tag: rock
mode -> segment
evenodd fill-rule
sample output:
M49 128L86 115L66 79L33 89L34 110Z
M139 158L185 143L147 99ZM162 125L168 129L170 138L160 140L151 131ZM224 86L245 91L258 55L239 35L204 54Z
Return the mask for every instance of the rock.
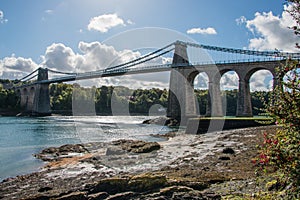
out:
M43 150L41 153L45 153L44 154L46 153L49 154L56 153L57 152L57 148L53 147L49 147L49 148Z
M41 195L37 195L32 197L27 198L26 196L26 198L22 198L22 199L27 200L49 200L49 197L47 196Z
M108 200L126 200L134 196L136 194L133 192L125 192L123 193L117 194L109 196L107 199Z
M153 151L158 150L160 149L160 145L156 142L149 142L145 143L142 143L141 145L141 143L137 145L135 145L131 147L131 151L129 152L138 153L149 153Z
M148 142L137 140L119 140L111 142L113 145L117 145L121 146L122 149L128 152L135 153L147 153L151 152L155 150L159 150L160 149L160 145L156 142Z
M220 155L219 160L224 160L225 161L226 160L230 160L230 157L225 156L221 156Z
M115 146L111 147L108 147L106 151L106 156L117 155L121 155L125 153L126 152L119 147L113 147Z
M87 197L85 192L75 192L65 195L55 198L57 200L87 200Z
M40 159L44 161L54 161L60 158L60 156L65 155L66 155L69 153L86 153L88 152L82 144L68 144L60 147L51 147L44 149L39 153L34 155L35 157Z
M153 119L149 119L142 122L144 124L153 124L160 125L162 126L166 124L166 121L169 119L166 117L160 117Z
M106 192L109 194L114 194L124 192L128 190L128 181L130 181L126 178L110 178L106 179L103 179L90 189L89 194L97 193L102 192Z
M137 192L142 192L156 190L154 189L160 188L166 185L167 184L167 180L166 176L162 175L147 174L146 172L146 174L142 174L134 176L130 179L129 184L128 182L130 190Z
M88 199L90 200L94 200L105 199L109 196L109 194L105 192L99 192L99 193L88 195Z
M169 186L171 187L162 188L159 192L147 194L148 195L144 195L139 199L155 200L159 199L162 200L166 199L195 200L218 200L222 198L218 195L214 194L215 195L211 194L207 195L208 194L202 194L202 192L198 190L195 190L189 187L183 186Z
M231 148L228 147L222 150L224 151L221 151L225 154L235 154L235 151Z
M177 134L177 132L175 131L173 132L168 132L164 134L150 134L150 136L158 138L165 138L166 139L175 137Z
M193 191L193 189L185 186L172 186L170 187L164 188L160 190L160 195L168 196L171 197L174 192L188 192Z
M213 193L204 193L202 194L205 199L212 200L221 200L221 195Z
M45 187L42 187L37 191L42 193L43 192L44 192L54 189L52 187L46 186Z
M164 126L170 126L168 127L179 126L180 124L180 122L178 120L166 117L157 117L159 118L151 119L150 119L143 121L143 124L154 124Z
M59 152L66 152L70 153L68 152L81 153L85 153L86 151L86 150L82 144L66 144L68 145L64 145L58 148L59 150Z
M204 200L206 199L202 197L201 193L197 192L187 192L189 193L181 192L176 192L172 195L171 199L189 200Z
M195 190L203 190L209 187L209 185L207 183L203 182L194 182L186 181L188 182L184 182L180 184L186 186Z
M180 124L180 123L177 119L173 119L169 118L166 122L165 125L171 127L179 126Z

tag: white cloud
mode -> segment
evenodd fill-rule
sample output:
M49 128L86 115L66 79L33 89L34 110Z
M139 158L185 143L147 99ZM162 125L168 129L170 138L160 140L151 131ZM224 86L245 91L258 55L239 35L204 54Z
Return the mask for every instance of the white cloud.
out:
M46 12L45 13L49 14L53 14L54 11L49 9L44 11Z
M247 22L247 20L245 16L240 16L242 17L238 18L235 20L238 25L242 25L242 24Z
M4 17L4 14L2 10L0 10L0 22L1 24L9 22L7 21L9 20Z
M273 77L271 73L267 70L259 70L252 75L249 81L250 85L250 88L251 92L256 91L268 91L272 89L273 87ZM239 80L238 76L235 72L231 71L232 72L228 72L223 75L220 81L220 85L221 89L225 90L229 90L238 89L239 85Z
M210 27L206 28L194 28L187 30L187 34L205 34L212 35L217 34L216 30L214 28Z
M90 43L80 42L78 46L78 47L83 54L82 57L82 63L78 63L77 68L81 71L91 71L103 69L132 60L140 56L140 52L134 52L130 50L116 51L113 46L108 46L99 42L92 42Z
M208 89L208 84L209 80L207 74L203 72L201 73L199 73L196 77L194 81L194 88L197 89L205 90Z
M226 90L230 90L237 89L238 87L239 80L238 76L235 72L231 71L226 73L221 77L220 84L221 88Z
M250 87L251 91L268 91L272 89L273 87L273 77L271 73L267 70L259 70L252 75L250 79Z
M31 58L15 57L15 55L10 56L12 57L6 57L2 60L0 60L0 74L1 78L3 78L14 79L18 77L19 78L26 72L28 73L38 68L38 64L35 63Z
M265 12L261 13L257 12L253 20L248 20L243 17L237 19L237 21L245 24L248 29L254 34L254 38L250 39L249 48L253 49L262 50L273 50L277 49L285 51L292 51L292 52L296 51L295 45L300 39L294 34L293 30L287 28L296 24L290 15L286 10L290 10L291 6L284 6L284 10L280 16L275 16L271 11L267 13Z
M110 29L117 26L121 25L126 26L126 25L123 19L117 16L119 15L116 14L104 14L106 15L102 15L95 17L93 17L90 21L88 25L88 30L95 30L100 32L103 33L107 32Z
M129 19L128 21L127 19L127 24L132 25L135 23Z
M66 47L64 44L60 43L54 43L48 47L47 47L44 57L43 55L43 60L44 60L42 64L46 67L51 69L68 72L74 72L76 66L79 61L80 63L80 56L75 54L71 48L70 47Z

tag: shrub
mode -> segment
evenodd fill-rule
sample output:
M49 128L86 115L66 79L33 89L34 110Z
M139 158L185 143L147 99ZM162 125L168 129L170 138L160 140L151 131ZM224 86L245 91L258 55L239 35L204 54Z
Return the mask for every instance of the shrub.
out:
M264 134L264 141L259 158L258 157L259 163L263 166L274 166L282 176L280 176L280 181L285 188L282 189L286 189L289 188L289 195L293 195L300 192L300 114L300 76L299 61L287 60L286 64L279 68L277 77L280 83L273 92L271 100L267 110L276 120L276 124L280 126L277 132L273 134Z

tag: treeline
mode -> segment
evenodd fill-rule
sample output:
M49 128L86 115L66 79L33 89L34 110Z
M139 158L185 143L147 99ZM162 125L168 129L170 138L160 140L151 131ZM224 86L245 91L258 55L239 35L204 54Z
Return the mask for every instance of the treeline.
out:
M90 88L84 88L76 84L71 85L71 84L60 83L58 84L51 84L49 89L50 95L50 102L52 111L59 113L72 113L72 108L77 108L82 110L82 114L86 114L84 110L88 105L99 115L126 114L148 114L149 112L152 114L163 114L166 112L168 96L168 90L155 88L149 89L139 89L135 90L120 86L103 86L99 88L94 87ZM4 89L12 82L8 80L0 80L0 109L5 110L13 110L20 109L20 97L16 94L14 90ZM237 90L231 90L229 91L222 91L222 98L225 106L224 109L224 113L228 116L233 116L236 114L237 100ZM253 114L257 115L264 112L260 110L265 106L263 102L268 100L268 92L253 92L251 94L253 110ZM194 90L198 101L200 114L205 115L207 104L208 90Z
M85 107L87 104L94 105L94 109L98 115L124 114L128 113L133 114L147 114L150 112L153 114L162 114L166 112L168 96L168 90L155 88L149 89L139 89L135 90L120 86L115 87L111 86L103 86L99 88L94 87L90 88L85 88L81 87L77 84L69 85L71 84L51 84L50 89L51 107L53 111L72 111L72 106L78 108ZM224 107L224 112L228 116L233 116L236 114L237 100L237 90L232 90L228 91L222 91L222 96L223 102L226 107ZM257 115L263 112L261 109L265 106L263 102L268 100L268 92L257 92L259 91L251 93L253 110L253 114ZM195 94L197 98L201 115L205 115L207 104L208 90L195 90Z
M119 87L107 86L103 86L99 88L94 87L90 88L83 88L76 84L71 85L69 84L52 84L50 87L50 96L51 108L54 112L57 111L71 111L73 106L80 110L81 107L86 107L87 104L94 104L94 109L98 115L109 115L118 113L121 114L125 114L126 111L132 114L148 114L149 109L153 110L154 114L161 114L165 112L163 108L167 106L168 91L165 89L163 90L155 88L151 89L141 89L133 90L126 87L118 86ZM153 105L155 109L150 109Z
M14 90L6 89L5 88L11 85L11 81L9 80L1 80L0 78L0 109L3 110L14 110L19 109L19 107L20 97L16 94Z

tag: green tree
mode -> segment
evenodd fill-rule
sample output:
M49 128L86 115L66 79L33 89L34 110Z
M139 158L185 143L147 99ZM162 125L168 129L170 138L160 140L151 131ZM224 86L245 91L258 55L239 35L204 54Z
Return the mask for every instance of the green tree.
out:
M10 89L4 89L3 85L1 84L0 83L0 108L8 110L8 109L12 109L15 110L20 108L20 98L14 90ZM6 84L10 84L12 83L8 80L1 80L1 83L2 83Z
M264 134L265 139L261 153L258 159L260 163L264 166L270 165L278 169L279 181L283 186L283 190L287 195L286 199L292 199L297 198L297 196L300 192L300 78L299 61L288 59L285 64L278 68L277 77L276 77L280 82L279 86L273 91L270 103L267 109L271 116L272 116L276 119L276 123L281 127L276 133L268 135L269 134ZM296 35L300 34L299 30L300 20L299 22L300 13L299 0L291 0L293 9L289 11L295 20L297 25L293 27Z

